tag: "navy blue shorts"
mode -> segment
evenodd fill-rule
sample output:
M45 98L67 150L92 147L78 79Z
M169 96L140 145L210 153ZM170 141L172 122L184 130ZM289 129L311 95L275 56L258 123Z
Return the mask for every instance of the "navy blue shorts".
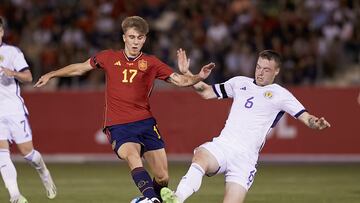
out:
M109 140L112 145L112 148L117 155L118 149L125 143L131 142L135 143L139 143L141 146L141 156L148 151L160 149L164 148L165 146L164 142L157 127L156 119L152 118L147 119L134 122L124 124L120 124L107 127L106 130L108 132Z

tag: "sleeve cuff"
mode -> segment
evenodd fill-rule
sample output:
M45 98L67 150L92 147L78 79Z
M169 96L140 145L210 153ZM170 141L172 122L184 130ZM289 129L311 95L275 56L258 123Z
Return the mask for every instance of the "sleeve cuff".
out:
M17 72L22 72L26 70L27 70L31 69L29 67L25 67L21 69Z
M307 112L307 111L308 110L304 109L300 111L293 116L296 118L298 118L302 113Z

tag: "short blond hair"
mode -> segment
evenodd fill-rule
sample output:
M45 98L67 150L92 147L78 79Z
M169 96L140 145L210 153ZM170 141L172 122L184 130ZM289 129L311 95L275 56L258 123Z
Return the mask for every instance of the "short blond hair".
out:
M121 24L123 32L126 33L127 30L131 28L133 28L140 33L146 35L149 31L149 26L145 19L139 16L132 16L125 18Z

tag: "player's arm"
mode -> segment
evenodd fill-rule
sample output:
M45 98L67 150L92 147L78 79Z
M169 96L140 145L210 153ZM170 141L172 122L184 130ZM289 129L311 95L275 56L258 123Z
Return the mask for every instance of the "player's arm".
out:
M202 81L194 85L193 86L195 90L202 98L207 99L213 99L217 98L217 96L212 87L212 86L209 85L204 82L202 82Z
M320 118L315 117L317 116L312 115L307 112L304 112L297 118L310 128L315 129L321 130L331 126L329 122L325 120L326 119L322 117Z
M31 70L27 70L21 71L20 72L11 70L4 67L0 67L0 72L2 72L8 77L12 77L19 81L23 83L28 82L32 82L32 75L30 71Z
M215 64L214 63L210 63L202 67L201 71L197 74L196 75L190 74L181 74L175 73L171 74L167 81L178 86L190 86L195 84L205 79L210 75L211 71L215 66ZM182 73L185 72L189 71L190 61L191 60L187 59L186 53L184 50L180 49L177 52L178 65L179 69Z
M205 99L213 99L217 98L217 96L212 87L204 82L200 81L199 82L194 84L193 86L197 93ZM178 66L181 73L185 76L193 76L193 75L189 69L190 61L190 59L187 59L186 53L185 50L179 49L177 52L178 62Z
M169 82L177 86L184 87L191 86L205 79L210 75L211 71L215 66L215 64L214 63L210 63L202 67L201 71L198 74L194 75L185 75L176 73L172 73L167 80Z
M202 98L207 99L213 99L217 98L217 96L213 89L211 85L209 85L202 81L199 82L193 85L193 87L195 90ZM189 71L184 74L185 75L191 75L193 74Z
M93 69L90 63L90 59L88 59L88 60L82 63L77 63L69 65L57 70L53 71L50 72L40 77L40 78L34 86L35 87L40 87L46 85L49 80L56 77L70 77L83 75L85 73Z

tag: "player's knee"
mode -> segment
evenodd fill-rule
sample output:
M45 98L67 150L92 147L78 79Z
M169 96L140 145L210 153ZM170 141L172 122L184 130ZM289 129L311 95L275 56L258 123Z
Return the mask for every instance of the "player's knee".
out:
M135 154L129 154L131 155L127 155L121 158L123 158L123 159L129 162L137 162L142 159L141 158L139 155Z
M132 153L133 154L128 154L121 156L119 156L129 164L130 168L138 167L142 166L142 161L140 155Z
M201 156L194 156L192 160L192 163L196 163L198 165L205 171L207 171L209 167L209 165L206 158L205 158Z
M20 152L23 156L25 156L32 152L34 149L33 145L31 144L33 143L25 143L23 144L18 144L18 148Z
M7 149L0 149L0 164L4 163L8 160L10 159L10 151Z

